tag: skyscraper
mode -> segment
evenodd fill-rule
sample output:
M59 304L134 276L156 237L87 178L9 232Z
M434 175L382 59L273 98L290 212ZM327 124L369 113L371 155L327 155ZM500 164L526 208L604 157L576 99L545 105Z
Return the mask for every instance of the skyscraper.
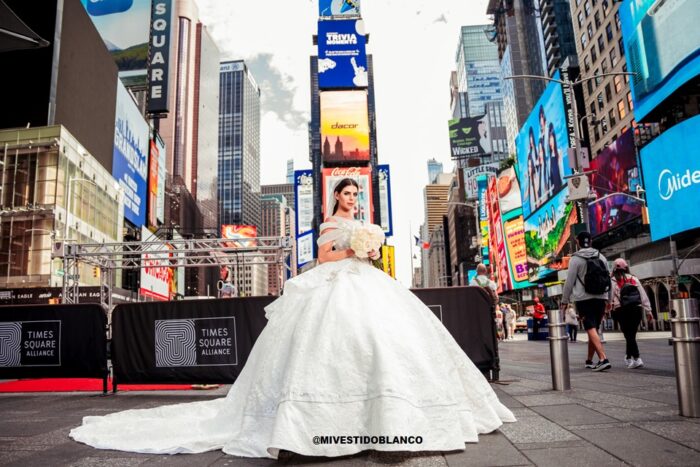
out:
M552 76L555 72L562 64L566 58L577 54L575 39L571 15L571 9L569 0L539 0L541 22L542 26L546 60L547 75Z
M486 111L485 105L490 102L502 100L500 70L498 58L498 49L496 45L489 41L485 32L489 25L461 26L459 42L456 55L458 91L467 93L466 100L466 116L473 117L484 115Z
M427 161L429 179L428 183L431 184L436 182L437 176L443 172L443 164L435 159L434 158Z
M544 56L544 49L541 26L534 0L489 0L486 14L493 15L494 23L488 31L491 40L497 44L502 77L526 74L533 75L545 75ZM546 81L534 79L504 80L503 95L507 140L509 145L513 145L520 128L527 118L545 87Z
M260 219L260 90L247 67L242 60L221 63L220 72L219 137L218 183L219 207L219 224L255 225L259 228L261 224Z
M287 162L286 183L290 184L294 183L294 159L288 159Z
M458 103L461 108L461 116L468 117L478 117L486 115L489 126L489 135L491 139L492 159L497 160L507 157L508 149L504 124L503 109L502 80L498 54L498 47L488 39L487 30L491 25L474 25L472 26L462 26L456 56L456 78Z

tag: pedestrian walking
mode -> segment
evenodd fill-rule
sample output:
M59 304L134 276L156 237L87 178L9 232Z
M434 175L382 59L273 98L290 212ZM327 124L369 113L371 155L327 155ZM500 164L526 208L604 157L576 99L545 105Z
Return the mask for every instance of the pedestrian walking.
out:
M505 340L509 339L510 333L509 327L508 324L509 320L508 315L508 309L506 304L502 303L500 305L500 310L502 314L503 339Z
M507 311L506 320L508 331L508 339L514 339L516 326L516 320L517 318L515 310L508 304L505 305Z
M546 316L546 311L544 305L540 301L539 297L534 297L534 303L535 301L532 317L533 315L533 333L536 338L543 320Z
M475 286L482 287L489 294L492 299L494 305L497 306L498 302L497 286L495 282L489 278L487 266L482 263L479 263L476 268L477 275L471 280L469 286Z
M564 286L562 298L562 310L566 310L569 304L573 302L583 323L584 329L588 335L588 350L585 366L596 371L601 371L609 369L611 365L605 353L604 347L600 341L597 330L604 315L611 298L612 289L610 275L606 258L597 250L592 247L592 235L585 231L578 234L576 239L579 250L573 254L569 263L567 278ZM594 365L592 361L595 352L600 360Z
M566 310L565 317L565 322L567 326L567 332L569 336L569 340L572 342L577 342L577 334L579 322L578 321L578 317L574 308L571 302Z
M612 311L613 319L619 322L626 341L626 348L625 363L628 369L640 368L644 365L642 361L636 339L636 335L643 318L643 313L647 314L648 319L652 319L651 306L649 299L639 279L631 274L627 263L623 258L619 258L614 261L612 280Z
M504 338L504 331L503 318L503 314L500 307L497 306L496 309L495 315L495 319L497 334L497 339L501 342Z

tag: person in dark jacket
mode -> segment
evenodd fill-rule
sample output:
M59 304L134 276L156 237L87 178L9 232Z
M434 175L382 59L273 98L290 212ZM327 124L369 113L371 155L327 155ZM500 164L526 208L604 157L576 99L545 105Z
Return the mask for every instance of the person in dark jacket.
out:
M584 329L588 335L588 351L585 367L597 371L608 370L611 366L599 337L597 330L605 313L611 298L611 287L607 292L593 295L587 292L584 283L587 270L587 259L599 258L605 266L607 275L610 274L607 259L597 250L592 248L592 237L590 233L585 231L578 234L576 238L579 249L570 259L567 277L563 290L562 301L562 311L566 310L569 303L573 302L582 321ZM595 352L598 356L599 360L595 366L591 360Z

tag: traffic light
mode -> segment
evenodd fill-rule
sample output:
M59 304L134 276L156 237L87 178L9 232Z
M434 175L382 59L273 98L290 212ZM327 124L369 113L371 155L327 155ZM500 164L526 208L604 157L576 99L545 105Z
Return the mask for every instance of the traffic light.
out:
M100 267L96 266L94 267L93 268L93 277L95 278L99 278L100 276Z

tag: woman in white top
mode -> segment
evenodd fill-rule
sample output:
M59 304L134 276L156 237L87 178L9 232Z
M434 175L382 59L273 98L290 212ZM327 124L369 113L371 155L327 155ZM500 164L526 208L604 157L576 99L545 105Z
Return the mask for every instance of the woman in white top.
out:
M478 434L494 431L504 422L515 422L514 414L499 402L491 386L432 312L411 292L367 261L358 259L350 246L353 231L363 224L352 219L359 187L354 180L344 179L336 186L334 214L321 225L318 254L320 265L286 282L283 295L266 308L267 325L258 338L243 369L225 399L114 413L103 417L84 417L83 425L70 431L71 438L98 448L148 453L196 453L220 449L233 456L277 458L281 449L308 456L344 456L370 449L388 451L462 451L465 442L478 442ZM339 436L354 442L319 443L317 437ZM382 443L380 437L400 442Z

